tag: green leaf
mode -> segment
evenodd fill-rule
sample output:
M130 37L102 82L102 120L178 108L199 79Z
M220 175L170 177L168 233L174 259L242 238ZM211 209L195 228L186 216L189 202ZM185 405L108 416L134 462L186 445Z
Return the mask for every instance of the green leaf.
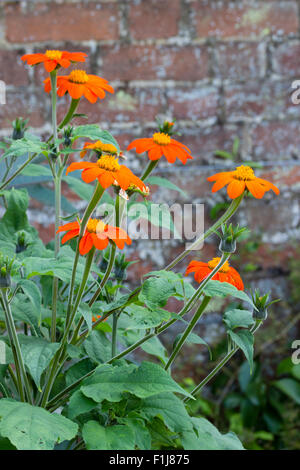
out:
M39 154L46 150L47 146L46 144L42 142L36 137L27 135L27 136L17 140L12 140L10 147L6 150L2 156L1 155L0 161L10 156L20 157L28 153L35 153Z
M187 338L186 341L186 343L195 344L199 344L203 345L207 347L209 351L210 359L212 359L212 352L210 347L207 342L200 337L196 334L194 333L190 333ZM174 350L178 342L182 336L182 334L178 334L175 339L173 344L173 348Z
M134 450L135 442L135 434L131 427L123 425L115 425L106 427L102 426L96 421L89 421L83 426L82 434L88 450Z
M81 414L86 413L97 407L98 405L95 401L90 398L86 397L80 390L76 390L72 395L70 399L67 411L67 415L70 419L74 419L75 418Z
M284 378L273 383L275 387L276 387L282 392L293 400L298 404L300 404L300 383L297 381L293 379L289 378Z
M31 302L27 301L26 295L22 294L17 294L14 298L12 304L13 316L16 321L21 321L30 325L34 332L37 334L41 321L41 309L36 309L35 305Z
M158 308L154 311L138 305L134 305L127 308L125 312L131 314L131 315L127 322L126 326L126 330L147 329L160 325L163 321L167 321L170 317L170 313L168 311Z
M244 450L243 446L242 444L234 433L230 432L226 434L221 434L216 427L207 420L203 418L191 418L194 426L194 431L189 431L184 433L181 440L185 450Z
M251 312L247 310L233 309L225 312L223 320L226 325L229 329L233 330L238 327L247 328L248 328L254 324L255 322L252 316L252 312Z
M158 307L164 307L166 304L168 299L176 293L176 291L174 287L167 279L154 277L148 279L143 283L141 291L139 295L139 300L147 305L150 309L154 310Z
M165 365L168 358L168 356L167 351L157 336L153 337L142 344L141 347L147 354L152 355L158 358Z
M188 414L182 401L172 393L162 393L147 398L142 401L141 408L141 415L148 419L156 417L161 417L170 430L176 432L182 432L190 430L192 431L193 428L190 416Z
M36 284L33 281L25 279L19 279L18 284L22 289L27 298L28 298L38 311L39 309L40 311L42 300L42 299L40 291Z
M256 308L255 307L250 297L246 293L242 291L237 289L236 287L229 283L225 282L221 282L217 280L212 280L205 286L204 291L205 295L212 297L225 297L229 295L244 301L250 303L252 307Z
M88 125L83 125L79 126L74 129L73 137L76 139L84 137L95 141L100 140L104 143L108 144L112 144L116 147L119 152L120 150L119 145L112 135L107 131L106 130L102 130L97 124L86 124Z
M231 331L233 330L228 330L229 335L236 344L243 352L250 366L250 373L253 369L253 350L254 338L252 333L248 330L238 330L235 332Z
M103 331L93 330L91 334L87 338L84 342L83 346L85 351L89 358L99 364L103 363L107 361L111 358L111 344Z
M118 420L119 424L123 424L128 427L133 431L135 436L134 441L139 450L147 450L151 449L151 436L143 420L137 417L135 418L129 417L124 418L119 418Z
M41 176L46 176L50 178L48 179L53 179L52 173L49 167L43 164L39 164L31 163L25 167L24 168L21 173L26 176L34 177Z
M18 335L21 345L21 349L25 364L38 389L41 391L40 384L41 375L48 366L51 360L58 349L60 345L59 343L50 343L45 340L41 338L25 336L26 335Z
M98 402L105 400L116 402L120 401L124 392L128 392L142 399L161 392L175 392L191 396L177 384L163 368L156 364L148 362L144 362L138 367L132 364L114 367L106 364L98 367L94 375L84 381L81 390L86 396Z
M2 191L6 201L7 209L5 213L0 221L0 239L9 241L16 240L16 232L24 230L30 234L33 238L37 238L38 236L36 229L30 226L26 213L28 206L29 200L28 193L25 189L19 190L12 188L14 189Z
M162 187L176 191L183 195L185 197L187 197L187 193L173 183L171 182L167 179L161 177L153 176L149 176L146 180L145 182L148 184L156 185Z
M25 403L19 402L9 399L0 399L0 436L7 437L14 446L20 450L53 450L55 443L72 439L76 435L78 427L74 422L58 414L52 414L42 408Z

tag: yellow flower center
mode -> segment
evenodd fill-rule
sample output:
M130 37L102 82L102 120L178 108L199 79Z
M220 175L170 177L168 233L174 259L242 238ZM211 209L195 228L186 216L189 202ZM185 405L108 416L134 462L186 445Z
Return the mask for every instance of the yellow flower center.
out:
M170 144L171 141L171 137L167 134L159 132L153 134L153 138L154 142L160 145L166 145Z
M70 73L68 78L70 82L81 84L84 84L88 82L88 76L86 72L84 70L80 70L76 69L77 70L74 70Z
M252 168L248 166L240 165L242 166L236 167L236 169L233 176L235 179L247 181L253 180L255 179L255 175Z
M52 60L60 60L62 56L62 52L57 50L47 50L45 54L47 57L48 58Z
M98 219L89 219L88 224L87 222L86 230L91 233L99 233L103 232L105 228L105 223Z
M221 258L220 257L216 257L214 258L208 262L208 266L212 271L220 262ZM227 260L222 267L219 271L219 272L226 273L229 271L230 267L230 266Z
M117 159L110 155L103 155L97 162L98 167L102 169L104 169L108 171L117 172L121 167L118 162L118 159Z

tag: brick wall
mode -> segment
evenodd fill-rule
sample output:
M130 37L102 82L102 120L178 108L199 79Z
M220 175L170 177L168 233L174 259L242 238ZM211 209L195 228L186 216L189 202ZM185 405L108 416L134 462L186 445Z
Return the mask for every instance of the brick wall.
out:
M300 219L299 197L300 185L300 105L291 104L292 81L300 78L300 0L127 0L79 1L73 0L51 1L2 1L0 9L0 78L7 83L7 105L0 107L1 134L8 133L8 123L17 115L29 116L31 125L41 134L48 134L50 112L49 97L44 94L41 83L45 75L42 67L31 69L24 67L20 60L21 54L52 49L80 50L88 53L87 69L92 73L99 74L111 81L116 90L115 95L93 105L83 101L79 111L89 113L89 122L97 122L114 133L123 148L135 137L151 135L156 115L176 118L182 135L181 140L191 148L195 159L187 166L160 164L160 174L171 178L189 193L189 201L206 202L207 211L216 200L220 202L224 199L220 193L213 199L205 177L228 163L213 156L216 149L230 149L236 135L241 141L239 160L254 160L263 164L260 174L270 178L281 187L281 196L276 198L268 194L263 201L249 200L240 215L240 220L249 224L259 242L256 252L245 252L241 264L249 262L258 266L253 277L266 284L272 277L277 295L288 295L286 280L289 273L288 262L297 255L296 247L300 237L299 223ZM142 261L133 268L132 275L138 277L155 263L162 266L169 253L163 242L147 242L136 244L132 256L140 257ZM51 232L38 210L33 208L32 215L46 240ZM160 196L168 202L187 202L174 192L160 191ZM215 246L206 243L204 257L215 254ZM60 100L59 113L63 114L67 100ZM142 157L134 160L134 167L138 172ZM177 244L172 245L172 255L182 249ZM47 224L52 215L47 213ZM153 198L158 198L154 191Z

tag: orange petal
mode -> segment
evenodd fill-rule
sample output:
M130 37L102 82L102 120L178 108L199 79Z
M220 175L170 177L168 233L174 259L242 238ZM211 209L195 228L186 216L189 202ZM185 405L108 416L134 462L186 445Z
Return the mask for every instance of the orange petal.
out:
M161 146L160 146L156 144L155 147L151 148L148 153L148 156L150 160L155 161L161 158L163 154L163 150L162 150Z
M223 175L225 176L219 178L214 184L212 187L212 191L213 193L221 189L232 180L232 176L230 175Z
M90 235L92 235L93 243L96 248L100 250L102 250L106 248L109 242L108 238L99 238L96 233L95 235L94 233Z
M61 240L62 245L63 244L69 240L76 237L77 235L78 237L79 231L80 230L71 230L65 234Z
M255 180L251 181L246 181L246 186L247 188L255 198L260 199L263 197L267 189L263 187L260 183Z
M229 197L232 199L234 199L238 197L242 194L245 189L245 183L244 181L236 180L233 179L229 184L227 188L227 192Z
M78 222L76 220L75 222L71 222L66 224L59 227L58 228L57 233L66 231L71 230L73 230L78 229L79 231L80 226Z
M93 239L90 233L88 232L86 232L81 239L79 245L79 251L81 255L85 255L86 254L90 251L93 246Z
M95 167L92 168L84 169L81 175L83 181L87 183L89 183L93 181L104 171L99 168Z
M95 163L90 162L86 162L82 161L84 162L74 162L69 165L66 171L66 175L71 172L78 170L86 169L96 167L97 169L97 164Z

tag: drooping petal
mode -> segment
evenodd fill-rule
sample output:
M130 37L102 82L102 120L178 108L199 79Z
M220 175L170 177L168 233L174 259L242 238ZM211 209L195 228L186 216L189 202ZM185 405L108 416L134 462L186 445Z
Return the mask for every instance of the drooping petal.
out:
M157 145L154 146L156 147L153 147L149 150L148 155L149 159L153 161L155 161L161 158L163 154L163 150L162 150L161 146Z
M231 199L235 199L241 195L245 189L245 182L241 180L238 180L232 179L227 188L227 191L228 195Z
M95 167L92 168L84 169L81 175L82 180L87 183L91 183L93 181L104 171L99 168Z
M218 178L218 179L214 184L212 187L212 191L213 193L221 189L231 181L232 181L232 176L230 175L225 175L223 176Z
M93 246L93 239L90 233L88 232L86 232L81 239L79 245L79 251L81 255L85 255L86 254L90 251Z
M252 181L246 181L246 186L247 188L255 198L260 199L263 197L266 191L266 190L258 181L254 180Z
M76 220L75 222L71 222L61 226L58 228L57 233L66 231L78 229L79 231L80 226L78 222Z
M97 167L97 165L96 163L81 161L83 162L74 162L69 165L66 171L66 175L71 172L78 170L79 170Z
M107 237L103 238L98 237L97 234L93 233L94 234L91 234L93 241L94 246L98 249L101 250L106 249L107 245L108 245L109 241Z
M62 245L63 244L67 242L69 240L76 237L77 235L78 237L79 232L78 228L77 230L71 230L65 234L61 240Z

